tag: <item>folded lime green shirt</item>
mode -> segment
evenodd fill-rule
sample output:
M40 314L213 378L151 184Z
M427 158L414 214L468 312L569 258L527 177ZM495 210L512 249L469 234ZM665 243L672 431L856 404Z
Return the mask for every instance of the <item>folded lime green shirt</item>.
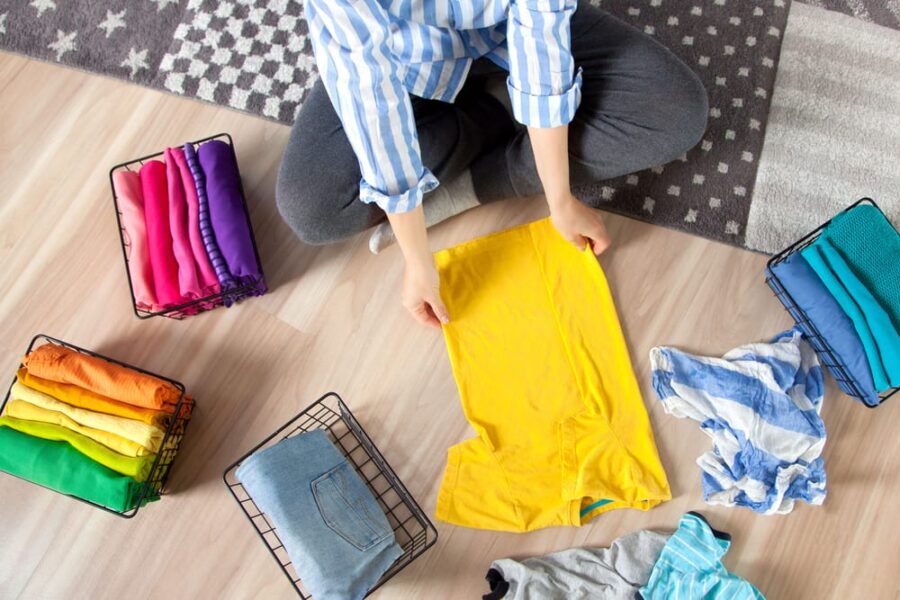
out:
M146 481L156 455L137 457L130 457L119 454L99 443L81 434L56 424L25 420L3 415L0 419L0 425L9 427L28 435L49 440L66 442L82 454L102 465L119 473L131 477L138 482Z
M63 441L52 441L31 436L6 426L0 426L0 469L11 474L62 493L84 499L120 512L125 512L135 507L143 486L130 477L121 475L88 458ZM157 494L148 494L143 503L159 499Z

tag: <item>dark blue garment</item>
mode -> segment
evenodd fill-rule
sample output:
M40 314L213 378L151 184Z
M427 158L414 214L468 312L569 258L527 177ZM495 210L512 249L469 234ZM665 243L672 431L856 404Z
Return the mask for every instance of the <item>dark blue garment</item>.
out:
M321 429L292 437L253 454L241 464L236 474L258 508L266 513L303 584L316 600L361 600L403 552L385 515L372 494L346 459L330 441Z
M800 254L793 254L784 261L771 268L773 272L797 305L806 315L837 356L847 372L854 380L865 404L872 406L878 405L880 400L876 391L872 374L864 347L853 323L816 274ZM851 388L834 374L840 387L847 393L853 393ZM802 331L809 337L810 333L803 323L798 323Z

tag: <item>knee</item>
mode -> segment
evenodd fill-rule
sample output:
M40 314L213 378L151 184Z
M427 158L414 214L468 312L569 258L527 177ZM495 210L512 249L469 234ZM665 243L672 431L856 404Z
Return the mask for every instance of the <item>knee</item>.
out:
M302 242L312 245L322 245L337 242L349 236L340 235L338 207L340 203L322 190L315 180L315 173L307 169L299 171L288 172L283 165L278 176L275 197L277 209L282 218Z
M701 139L706 131L709 111L708 96L706 89L699 77L686 66L682 65L683 73L673 88L671 96L673 104L678 110L679 118L673 122L673 129L670 134L676 147L676 156L680 155L694 147Z

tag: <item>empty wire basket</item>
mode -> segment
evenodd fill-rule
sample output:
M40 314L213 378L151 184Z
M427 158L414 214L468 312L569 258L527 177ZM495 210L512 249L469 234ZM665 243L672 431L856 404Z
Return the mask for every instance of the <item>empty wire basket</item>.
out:
M338 395L332 392L323 396L227 468L223 476L225 484L301 598L311 598L278 536L278 532L266 514L261 512L235 475L237 468L252 454L292 436L319 429L325 430L329 438L354 467L380 505L393 529L396 541L404 552L384 574L369 593L381 586L433 545L437 539L437 531L358 422Z
M772 257L767 263L766 272L766 282L799 326L817 353L822 364L826 366L842 390L849 395L858 399L866 406L875 407L897 392L898 388L887 389L879 394L880 402L874 405L868 401L862 391L862 387L846 366L843 360L830 345L824 332L820 331L800 307L773 270L774 266L786 260L792 255L802 250L814 242L831 222L830 219L796 242ZM879 208L871 198L862 198L848 207L843 212L848 211L861 204L867 204Z
M181 383L171 379L93 352L43 334L39 334L34 337L26 350L26 354L36 347L45 343L53 343L87 355L93 356L135 371L158 378L171 384L181 392L171 417L166 419L164 423L166 430L158 452L151 467L147 480L141 485L134 508L121 512L91 501L74 496L70 497L108 512L124 518L131 518L135 516L146 498L165 494L166 483L194 409L194 402L185 397L185 388ZM12 386L15 382L14 378L0 408L0 413L5 413L6 405L11 398ZM20 363L19 368L25 366Z

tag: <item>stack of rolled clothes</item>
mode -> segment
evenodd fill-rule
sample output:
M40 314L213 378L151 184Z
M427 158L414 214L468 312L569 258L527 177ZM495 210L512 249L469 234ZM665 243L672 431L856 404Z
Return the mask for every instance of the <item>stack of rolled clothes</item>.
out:
M24 357L0 422L0 469L43 486L122 512L130 511L139 502L143 484L149 477L183 393L172 383L54 343L47 343L36 348ZM184 396L178 417L189 418L193 403L189 396ZM159 498L152 488L145 494L144 503Z
M213 140L197 146L187 143L181 148L167 148L164 153L164 161L147 160L137 172L122 169L112 172L112 182L120 214L128 266L136 308L143 311L156 312L212 297L216 299L183 310L183 314L192 314L223 303L227 306L247 296L265 294L267 288L253 244L250 224L244 207L239 174L231 145L219 140Z
M772 271L800 309L831 348L836 357L824 357L826 365L837 361L856 384L856 391L839 374L835 374L841 387L871 407L880 404L879 394L900 385L900 235L877 207L870 204L860 204L837 215L823 230L813 243L772 267ZM806 323L799 323L800 327L810 329Z

